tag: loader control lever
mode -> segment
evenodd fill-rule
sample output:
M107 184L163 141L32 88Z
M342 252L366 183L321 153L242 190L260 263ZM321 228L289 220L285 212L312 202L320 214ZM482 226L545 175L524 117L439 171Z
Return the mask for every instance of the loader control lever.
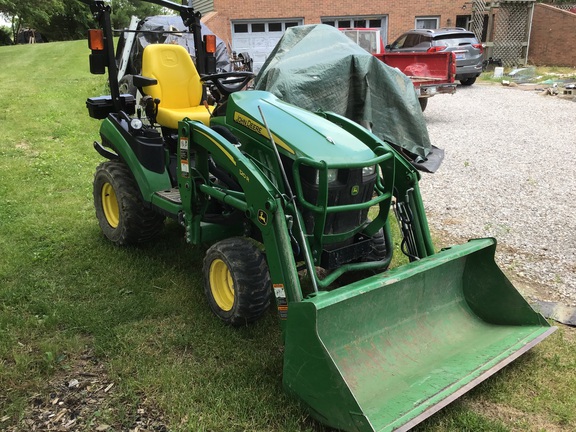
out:
M147 95L142 98L140 104L144 109L145 115L152 125L156 122L156 118L158 111L158 107L160 103L160 99L156 98L152 98L151 96Z

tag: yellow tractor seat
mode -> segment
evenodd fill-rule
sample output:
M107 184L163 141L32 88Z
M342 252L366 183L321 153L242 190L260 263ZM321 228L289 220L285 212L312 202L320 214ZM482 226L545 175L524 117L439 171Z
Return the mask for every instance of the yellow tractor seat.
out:
M202 93L203 89L198 72L188 52L182 46L173 44L152 44L144 47L142 62L142 76L157 79L157 84L143 87L143 91L152 97L160 100L156 121L162 126L174 129L178 129L178 122L186 117L200 121L209 127L210 114L215 107L209 106L210 112L202 103Z

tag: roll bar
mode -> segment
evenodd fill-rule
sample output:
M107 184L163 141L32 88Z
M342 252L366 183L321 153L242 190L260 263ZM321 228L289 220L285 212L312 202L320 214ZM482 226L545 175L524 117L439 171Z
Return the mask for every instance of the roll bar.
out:
M103 53L96 56L94 52L91 56L91 70L92 68L92 61L99 64L99 72L93 73L104 73L104 66L108 67L109 80L110 90L114 107L118 112L121 108L120 95L118 81L118 71L115 58L113 39L113 31L110 18L111 8L104 0L78 0L89 6L94 18L99 24L104 33L104 39L105 49ZM184 23L192 34L194 42L196 58L196 66L198 73L202 76L215 71L209 71L210 67L207 65L208 59L202 39L201 28L201 13L195 11L192 6L178 4L168 0L140 0L150 3L158 5L175 11L179 13Z

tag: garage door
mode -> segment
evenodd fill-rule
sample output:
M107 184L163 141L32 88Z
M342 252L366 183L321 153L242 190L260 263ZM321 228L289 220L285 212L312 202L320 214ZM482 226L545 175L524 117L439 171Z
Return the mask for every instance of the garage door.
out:
M291 19L287 20L259 21L232 21L232 49L238 53L243 52L248 52L253 60L254 71L258 72L273 49L287 28L303 24L301 19Z

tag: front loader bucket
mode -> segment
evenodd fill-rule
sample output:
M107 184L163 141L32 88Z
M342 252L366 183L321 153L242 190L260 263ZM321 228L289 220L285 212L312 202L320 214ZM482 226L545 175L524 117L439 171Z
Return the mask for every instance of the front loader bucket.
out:
M294 394L308 406L312 415L325 424L346 431L381 431L408 430L477 385L551 334L555 329L523 299L494 262L495 239L479 239L444 251L424 259L330 292L322 292L313 298L290 304L286 332L284 370L284 385L287 391Z

